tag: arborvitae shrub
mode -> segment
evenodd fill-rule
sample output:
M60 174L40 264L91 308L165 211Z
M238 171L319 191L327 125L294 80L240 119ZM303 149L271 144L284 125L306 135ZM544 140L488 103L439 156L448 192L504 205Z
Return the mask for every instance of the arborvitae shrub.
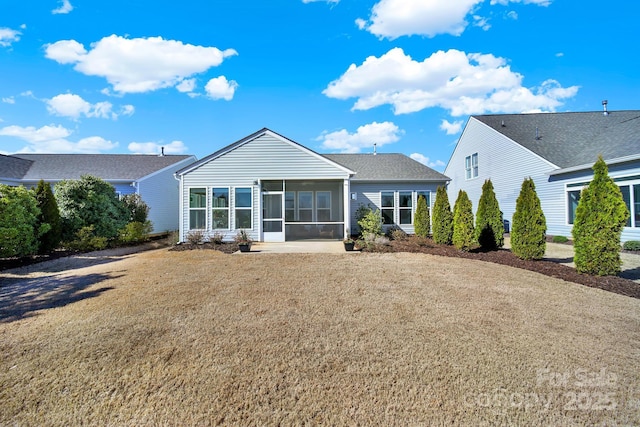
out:
M526 178L522 184L521 190L516 202L516 209L513 218L513 222L511 230L511 242L512 252L521 259L540 259L544 256L546 249L546 220L542 210L540 201L537 195L534 182L531 178Z
M577 271L584 273L599 275L616 275L620 270L621 265L620 252L620 238L621 232L629 216L629 213L619 188L608 175L608 167L600 155L593 167L594 177L589 186L582 190L581 196L578 204L572 233L574 238L575 262Z
M433 209L433 228L432 232L435 243L448 245L452 244L453 232L453 214L451 211L448 195L444 186L437 187L437 191Z
M52 251L60 246L62 235L62 224L58 206L52 191L50 184L40 180L35 190L35 196L40 212L38 219L39 224L49 224L50 228L40 238L39 253L44 254Z
M478 203L478 207L476 215L476 225L475 229L477 241L484 250L496 250L504 245L504 226L502 216L491 180L486 180L482 188L482 193Z
M456 248L460 250L467 251L471 249L475 244L474 221L472 208L472 204L466 192L462 190L460 190L454 206L453 221L453 243Z
M426 202L426 198L422 195L418 197L418 199L415 213L414 224L414 230L416 235L422 237L427 237L430 231L430 217L429 208Z

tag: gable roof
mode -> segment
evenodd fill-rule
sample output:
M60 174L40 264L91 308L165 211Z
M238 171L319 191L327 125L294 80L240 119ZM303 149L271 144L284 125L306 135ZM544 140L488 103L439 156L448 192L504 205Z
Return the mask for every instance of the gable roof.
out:
M324 156L355 171L356 175L352 179L353 182L365 181L451 181L448 177L403 154L391 153L385 153L381 154L324 154Z
M18 180L22 179L32 165L33 161L12 156L0 155L0 178L5 178L13 180Z
M530 114L504 114L471 116L560 168L570 168L585 165L592 165L600 154L605 160L616 159L635 155L640 156L640 110L630 110L626 111L611 111L606 115L602 112L540 113Z
M135 181L186 159L195 158L191 155L167 155L163 156L153 155L121 154L16 154L9 157L30 161L31 165L21 178L27 181L44 179L53 181L71 179L78 179L83 175L92 175L108 181Z
M310 149L267 128L264 128L229 145L175 172L175 176L183 175L196 169L202 165L214 160L232 151L237 148L242 146L264 135L269 135L295 147L300 150L305 152L321 160L330 164L335 167L340 169L349 174L353 174L354 171L330 159L325 156L321 155Z

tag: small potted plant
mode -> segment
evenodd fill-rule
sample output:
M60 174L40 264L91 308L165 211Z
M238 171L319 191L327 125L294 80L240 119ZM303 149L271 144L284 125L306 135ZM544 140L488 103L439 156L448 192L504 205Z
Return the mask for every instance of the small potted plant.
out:
M252 243L252 239L247 234L246 230L239 230L234 239L238 246L241 252L249 252L251 248Z
M346 251L352 251L354 250L355 242L350 235L348 229L346 231L346 235L343 241L344 245Z

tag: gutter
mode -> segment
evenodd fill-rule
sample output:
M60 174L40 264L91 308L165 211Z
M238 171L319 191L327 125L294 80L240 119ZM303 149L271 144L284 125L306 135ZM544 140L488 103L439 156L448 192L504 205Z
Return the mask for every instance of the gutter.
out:
M550 176L554 176L574 172L590 169L593 167L594 163L590 163L566 168L557 169L547 173ZM633 155L625 156L607 160L604 161L608 165L614 165L634 161L640 160L640 154L635 154Z

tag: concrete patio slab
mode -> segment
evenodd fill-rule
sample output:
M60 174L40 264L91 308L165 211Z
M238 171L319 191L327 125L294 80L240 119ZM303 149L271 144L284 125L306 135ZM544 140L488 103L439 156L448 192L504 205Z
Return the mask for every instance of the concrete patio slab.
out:
M270 253L349 253L346 252L342 241L290 241L288 242L275 243L255 242L253 243L250 252L241 253L246 255ZM235 252L238 254L241 252Z

